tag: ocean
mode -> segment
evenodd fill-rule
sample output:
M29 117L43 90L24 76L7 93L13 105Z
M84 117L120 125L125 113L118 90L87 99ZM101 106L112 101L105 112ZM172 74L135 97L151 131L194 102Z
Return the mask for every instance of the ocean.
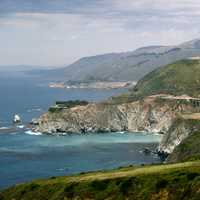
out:
M114 95L122 93L126 89L102 90L71 89L69 90L48 88L44 81L32 77L20 76L13 76L6 74L0 74L0 190L15 184L30 181L34 179L40 179L49 177L66 175L83 172L106 169L110 169L133 164L136 165L161 162L157 155L146 155L141 152L146 147L151 149L155 149L162 136L142 133L122 133L100 134L73 135L59 136L52 136L40 134L35 135L28 129L23 130L22 125L16 129L6 131L13 126L12 121L14 114L19 114L25 124L29 123L32 119L37 117L49 109L47 108L58 100L74 100L78 99L92 101L100 101Z

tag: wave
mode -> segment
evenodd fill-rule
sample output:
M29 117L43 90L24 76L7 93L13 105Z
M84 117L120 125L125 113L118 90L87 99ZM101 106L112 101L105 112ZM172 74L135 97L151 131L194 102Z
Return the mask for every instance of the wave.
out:
M116 132L120 134L125 134L127 132L124 131L120 131L122 132Z
M58 171L68 171L68 168L58 168L60 169L55 169Z
M42 108L31 108L33 109L28 109L27 112L38 112L42 111Z
M0 127L0 130L5 130L12 129L10 127Z
M29 135L34 135L39 136L43 134L40 132L34 132L30 130L24 132Z
M26 127L23 125L18 125L17 128L22 129Z

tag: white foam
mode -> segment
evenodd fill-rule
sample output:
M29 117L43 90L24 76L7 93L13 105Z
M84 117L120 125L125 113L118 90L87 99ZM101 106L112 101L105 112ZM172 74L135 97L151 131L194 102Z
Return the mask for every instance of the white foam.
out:
M39 136L43 134L39 132L34 132L30 130L26 131L25 133L29 135L34 135Z
M58 171L67 171L67 168L58 168L60 169L55 169Z
M22 129L26 126L23 125L19 125L16 127Z
M10 129L10 127L0 127L0 130L5 130Z
M39 112L43 110L40 108L32 108L34 109L29 109L26 111L31 112Z

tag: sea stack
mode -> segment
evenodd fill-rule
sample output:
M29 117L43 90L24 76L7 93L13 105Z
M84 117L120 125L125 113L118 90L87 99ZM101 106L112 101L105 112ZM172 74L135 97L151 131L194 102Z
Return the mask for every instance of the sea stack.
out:
M19 115L15 114L14 116L13 123L20 123L21 121L21 119Z

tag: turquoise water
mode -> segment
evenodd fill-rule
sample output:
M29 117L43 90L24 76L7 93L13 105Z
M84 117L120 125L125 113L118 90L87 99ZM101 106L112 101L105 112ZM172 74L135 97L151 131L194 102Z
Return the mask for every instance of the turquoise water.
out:
M29 181L34 179L65 175L86 171L90 171L104 169L109 169L125 165L135 164L152 163L161 162L155 155L143 155L142 150L146 147L155 149L160 139L160 136L138 133L123 133L101 134L71 135L62 136L32 135L26 130L19 128L8 133L6 129L1 129L1 127L12 127L11 122L14 114L17 113L22 117L24 123L28 122L33 118L38 116L47 110L49 106L53 104L56 100L62 100L81 99L93 101L99 101L109 96L119 94L125 90L76 90L69 90L51 89L40 84L33 79L21 77L0 77L0 92L1 96L0 101L0 188L4 188L14 184Z
M104 169L109 169L125 165L136 164L155 163L161 161L154 155L144 155L142 152L144 146L155 150L157 141L161 140L159 136L155 136L139 133L131 133L94 134L84 135L52 136L43 135L39 136L30 135L18 132L19 133L5 134L0 134L0 188L27 181L38 178L41 178L71 174L84 171L88 171Z

